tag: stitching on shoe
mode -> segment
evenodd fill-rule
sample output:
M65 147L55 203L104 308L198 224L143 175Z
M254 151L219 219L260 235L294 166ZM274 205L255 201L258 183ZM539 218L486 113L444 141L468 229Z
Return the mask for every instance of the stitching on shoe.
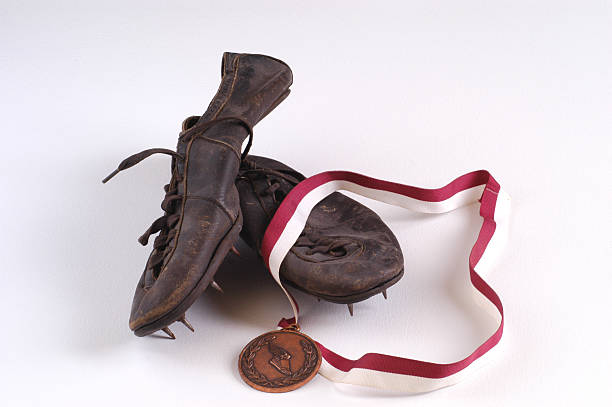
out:
M202 200L207 201L212 203L221 209L228 217L233 224L236 220L238 216L234 217L217 199L216 199L194 195L188 195L187 194L186 199L191 199Z
M196 138L200 138L211 142L218 143L227 147L232 150L232 152L236 155L239 160L241 159L240 153L236 151L236 149L231 145L230 144L220 140L212 139L212 138L201 135L200 135Z
M216 113L213 117L213 119L216 119L222 110L226 105L231 97L232 94L237 80L239 68L240 59L241 55L238 55L235 60L235 67L233 73L234 76L231 87L227 95L227 97L223 104L220 106Z

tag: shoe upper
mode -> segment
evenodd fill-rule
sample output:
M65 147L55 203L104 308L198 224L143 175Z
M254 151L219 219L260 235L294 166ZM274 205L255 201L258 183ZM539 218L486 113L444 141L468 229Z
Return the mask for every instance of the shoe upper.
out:
M336 192L331 194L315 206L309 216L304 230L281 264L281 278L292 285L311 294L319 296L331 301L335 298L341 303L345 299L369 292L400 276L403 272L403 256L397 239L376 213L363 205L341 193ZM280 162L262 157L249 155L243 162L236 182L240 196L240 204L244 219L241 235L248 244L260 252L263 236L270 221L282 201L295 185L304 179L303 175Z
M251 128L285 98L292 81L292 72L286 64L273 58L260 55L224 53L222 65L222 81L216 94L203 116L185 119L178 141L176 151L155 151L173 155L170 183L165 186L166 194L162 206L164 213L139 240L146 245L150 235L159 232L155 240L153 250L136 288L130 316L130 327L139 336L146 335L164 327L181 316L210 282L217 268L238 235L241 225L239 198L234 182L240 166L242 145L246 137L252 134ZM138 157L126 164L125 169L142 159Z

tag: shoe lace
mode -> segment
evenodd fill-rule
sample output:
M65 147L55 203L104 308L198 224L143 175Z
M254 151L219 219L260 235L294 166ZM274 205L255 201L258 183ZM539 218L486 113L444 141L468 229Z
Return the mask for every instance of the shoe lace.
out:
M286 195L285 191L278 189L282 187L280 179L284 180L294 186L301 182L302 176L298 173L287 171L285 172L263 167L258 167L255 163L247 161L243 161L240 178L251 181L249 175L268 178L269 184L260 194L263 196L272 196L275 202L280 203L284 199ZM334 257L342 257L348 254L347 246L355 242L345 238L335 238L312 233L312 231L304 230L294 245L296 247L309 247L305 255L312 255L318 253L328 254ZM264 210L266 207L257 194L259 200Z
M307 247L310 249L305 252L306 255L312 255L316 253L321 253L330 255L334 257L340 257L345 256L348 252L346 247L354 242L345 238L337 238L312 234L313 233L306 234L304 231L297 240L294 246L299 247Z
M178 204L183 198L183 194L179 194L178 187L184 179L176 164L179 160L184 162L185 157L175 151L163 148L151 148L132 155L122 161L114 171L101 181L105 183L120 172L134 166L154 154L165 154L172 157L171 169L172 175L170 182L164 186L165 195L161 205L164 214L153 222L149 228L137 239L144 247L148 244L150 236L159 232L153 243L153 252L147 264L147 268L154 270L154 278L158 278L163 261L171 251L170 243L178 234L176 227L181 217ZM179 137L179 142L187 142L197 134L201 133L217 123L225 121L237 121L247 129L249 138L246 148L242 155L243 161L251 147L253 133L250 125L244 120L238 117L228 117L209 121L195 125L184 134Z
M272 196L272 197L276 203L282 202L286 195L285 191L279 190L282 186L280 181L283 180L294 186L301 182L301 177L298 173L286 172L263 167L259 167L254 163L248 161L243 161L243 162L239 178L246 180L252 183L250 176L261 177L268 179L269 185L261 193L262 196Z

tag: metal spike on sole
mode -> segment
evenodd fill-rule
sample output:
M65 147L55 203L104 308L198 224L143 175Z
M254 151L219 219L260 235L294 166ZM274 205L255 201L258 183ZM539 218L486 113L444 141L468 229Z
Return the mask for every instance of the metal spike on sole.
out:
M353 304L347 304L349 311L350 315L353 316Z
M388 297L387 298L387 293L386 289L382 291L382 294L386 300Z
M240 257L241 255L240 253L235 246L232 246L231 249L231 251L235 254Z
M214 289L223 294L224 292L222 288L213 280L212 281L210 284Z
M163 328L162 327L162 331L167 334L170 338L174 340L176 338L172 331L167 327Z
M178 320L178 321L185 325L187 328L193 332L195 332L194 328L193 327L186 319L184 315Z

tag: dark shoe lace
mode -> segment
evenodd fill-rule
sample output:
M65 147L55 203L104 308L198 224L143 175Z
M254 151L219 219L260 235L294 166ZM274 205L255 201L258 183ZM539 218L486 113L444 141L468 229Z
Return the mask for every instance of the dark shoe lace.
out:
M268 187L259 193L263 196L272 196L275 203L280 204L285 197L287 192L280 189L282 187L281 180L288 182L292 187L298 184L303 178L300 173L287 171L286 172L258 166L254 163L247 160L243 160L239 178L248 181L254 187L251 176L265 178L269 183ZM262 207L266 208L262 201ZM259 194L255 194L259 197Z
M348 255L347 246L355 243L351 240L346 238L337 238L311 234L307 234L303 232L294 245L296 247L307 247L310 249L305 252L306 255L312 255L318 253L330 255L333 257L342 257Z
M172 150L161 148L152 148L135 154L122 161L116 170L103 179L104 184L120 172L137 164L146 158L154 154L166 154L172 156L171 170L172 174L170 182L164 186L165 195L161 205L164 214L153 222L145 232L138 240L143 246L147 245L151 235L159 232L153 243L153 252L147 264L147 268L154 270L154 278L158 278L164 258L172 251L170 243L176 236L178 232L175 228L181 216L178 202L183 200L183 195L178 193L178 187L183 180L183 176L178 169L177 160L184 161L185 157ZM226 117L228 118L217 119L196 125L179 137L179 142L187 142L197 134L200 134L217 123L230 120L235 121L247 128L249 139L245 150L242 155L243 160L252 145L252 129L246 121L237 117Z
M289 191L286 191L281 182L283 180L292 185L291 189L296 185L303 180L303 176L297 172L285 171L285 172L257 166L255 163L245 160L243 162L239 178L249 181L255 190L254 185L249 175L253 177L264 177L269 183L268 187L256 195L262 207L267 212L267 208L260 196L271 196L277 205L283 201ZM349 251L349 245L355 245L352 240L345 238L334 238L317 234L304 230L294 245L294 247L307 247L310 249L305 252L306 255L313 255L317 253L327 254L333 257L342 257L347 255ZM268 216L272 218L273 213Z

